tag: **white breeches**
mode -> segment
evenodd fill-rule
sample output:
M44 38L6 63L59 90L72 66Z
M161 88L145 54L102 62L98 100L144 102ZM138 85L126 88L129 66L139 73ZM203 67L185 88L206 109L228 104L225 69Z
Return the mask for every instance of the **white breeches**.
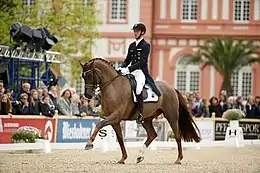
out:
M137 95L139 95L142 91L145 84L145 76L143 72L141 72L143 71L139 69L137 70L136 70L130 73L133 75L134 75L135 79L137 83L136 90Z

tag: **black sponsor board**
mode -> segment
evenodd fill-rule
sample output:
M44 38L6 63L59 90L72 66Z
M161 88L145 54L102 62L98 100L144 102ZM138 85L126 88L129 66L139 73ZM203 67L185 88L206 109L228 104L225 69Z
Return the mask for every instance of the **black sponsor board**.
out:
M240 121L239 124L240 128L241 126L243 130L243 133L244 139L260 139L260 120L259 122L245 121ZM225 136L227 127L229 126L229 122L227 121L220 121L216 120L215 123L215 135L214 137L215 141L221 140L225 140Z
M221 140L225 140L225 136L226 130L229 125L229 122L227 121L220 121L216 120L215 123L215 131L214 140L216 141Z

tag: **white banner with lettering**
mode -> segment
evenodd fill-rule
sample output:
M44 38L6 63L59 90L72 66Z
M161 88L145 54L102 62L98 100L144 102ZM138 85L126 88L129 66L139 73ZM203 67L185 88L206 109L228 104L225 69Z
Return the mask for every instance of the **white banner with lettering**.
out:
M196 124L198 127L199 128L202 140L203 141L213 141L214 139L214 121L210 119L195 119Z
M214 139L214 121L211 119L201 119L197 118L199 119L194 119L196 124L200 130L202 141L213 141ZM146 133L142 126L141 126L134 121L126 121L125 124L124 132L125 138L132 138L145 137L146 139ZM166 141L167 139L167 133L172 130L168 123L168 122L165 118L158 121L154 120L153 124L155 128L155 130L158 135L158 140L161 141Z

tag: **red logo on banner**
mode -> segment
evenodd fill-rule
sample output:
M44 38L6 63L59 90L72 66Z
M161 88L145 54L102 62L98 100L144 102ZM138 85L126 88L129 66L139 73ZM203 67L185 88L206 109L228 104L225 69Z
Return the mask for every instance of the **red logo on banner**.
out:
M23 127L25 126L34 128L38 129L41 133L42 134L47 135L48 139L50 142L54 142L54 139L55 119L33 119L15 118L11 119L7 118L0 118L0 143L11 143L11 138L13 133L17 131L18 129ZM1 122L2 120L2 124Z

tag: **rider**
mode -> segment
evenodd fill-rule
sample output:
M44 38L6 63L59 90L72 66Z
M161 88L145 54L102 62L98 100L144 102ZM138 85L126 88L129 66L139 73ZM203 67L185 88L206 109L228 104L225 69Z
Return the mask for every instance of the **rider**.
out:
M143 117L142 113L143 109L143 98L142 91L144 86L146 82L149 83L152 88L152 89L160 98L160 92L155 85L154 81L150 75L149 76L148 67L148 58L150 51L150 44L145 41L143 37L144 34L145 36L146 30L146 26L142 23L137 23L133 26L132 30L134 31L135 41L130 44L128 50L127 56L122 65L123 66L117 69L124 75L131 73L134 76L137 83L136 90L136 97L137 99L139 112L138 113L137 123L142 123L143 121Z

